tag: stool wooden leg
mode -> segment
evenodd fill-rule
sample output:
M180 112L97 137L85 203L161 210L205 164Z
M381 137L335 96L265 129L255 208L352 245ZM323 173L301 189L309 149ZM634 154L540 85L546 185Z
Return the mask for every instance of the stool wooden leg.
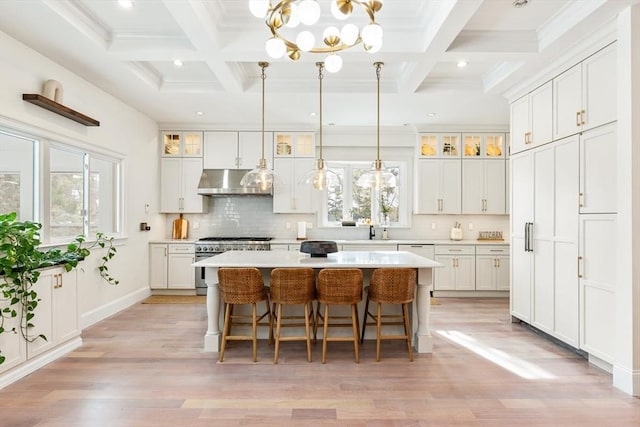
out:
M253 353L253 361L257 363L257 310L256 305L254 302L252 305L252 331Z
M413 361L412 340L411 337L411 331L409 321L408 305L406 303L402 305L404 321L405 334L407 337L407 343L408 347L409 359L411 361Z
M283 307L282 309L282 304L277 304L276 319L275 343L274 365L278 363L279 350L280 346L281 326L282 313Z
M368 315L369 302L369 298L367 294L364 311L364 317L362 326L362 332L361 336L360 343L363 343L365 334L366 326L368 320L369 314Z
M325 304L324 310L323 327L323 337L322 360L322 364L326 363L327 338L328 334L328 326L329 312L329 308L328 304Z
M354 345L355 361L357 363L359 363L359 322L357 312L357 308L356 304L352 304L351 307L352 318L353 338Z
M382 303L377 303L377 307L376 328L376 361L379 362L380 360L380 355L381 339L382 333L381 335L382 321Z
M230 329L231 312L232 306L231 304L226 304L225 309L225 313L221 349L219 357L219 361L223 363L224 357L224 353L226 348L227 340L227 336L229 335Z
M309 304L304 304L304 312L305 328L306 342L307 350L308 362L312 361L311 351L310 328L310 317L311 313L309 311Z

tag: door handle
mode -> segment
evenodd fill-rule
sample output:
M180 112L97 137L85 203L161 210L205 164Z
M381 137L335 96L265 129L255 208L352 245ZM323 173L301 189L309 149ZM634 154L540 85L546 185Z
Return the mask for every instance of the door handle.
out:
M534 224L535 223L531 222L529 224L528 234L529 234L528 238L529 246L529 252L533 252L532 237L533 239L533 228Z
M529 227L529 223L527 222L525 222L524 227L524 251L527 252L529 251L529 241L528 243L529 235L528 231Z
M582 256L578 256L577 266L578 268L578 278L583 278L583 274L581 272L581 266L583 258Z

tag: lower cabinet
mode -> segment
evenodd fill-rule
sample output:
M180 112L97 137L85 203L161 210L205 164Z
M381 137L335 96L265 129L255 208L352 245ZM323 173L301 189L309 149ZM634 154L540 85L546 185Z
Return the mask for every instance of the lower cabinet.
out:
M397 244L385 243L373 243L371 244L342 244L342 251L397 251Z
M9 319L4 326L7 331L15 327L16 333L7 332L0 334L0 349L6 358L5 362L0 366L0 374L67 341L80 335L77 302L77 274L75 270L67 272L62 268L49 268L41 271L40 277L33 287L39 300L34 316L30 322L34 325L27 332L30 342L24 339L20 330L20 313L17 318ZM46 339L40 338L39 335L44 335Z
M192 265L195 261L195 245L190 243L173 243L169 244L153 243L150 246L150 289L195 289L195 269Z
M435 277L434 290L475 290L475 246L436 246L435 251L435 261L441 263L443 267L435 269Z
M509 246L496 246L494 247L476 247L476 290L503 291L508 291L510 287L509 276Z

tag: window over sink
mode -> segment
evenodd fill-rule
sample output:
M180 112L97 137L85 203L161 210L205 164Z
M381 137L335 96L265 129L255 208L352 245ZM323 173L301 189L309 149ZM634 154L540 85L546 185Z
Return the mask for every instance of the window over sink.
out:
M397 186L378 189L360 187L356 185L359 177L370 169L371 162L337 161L327 161L327 168L335 173L339 178L338 182L328 186L324 193L321 215L322 215L322 226L331 227L337 227L342 225L342 221L354 221L358 224L372 224L391 227L408 226L408 205L407 166L406 162L394 161L385 162L386 167L396 178Z

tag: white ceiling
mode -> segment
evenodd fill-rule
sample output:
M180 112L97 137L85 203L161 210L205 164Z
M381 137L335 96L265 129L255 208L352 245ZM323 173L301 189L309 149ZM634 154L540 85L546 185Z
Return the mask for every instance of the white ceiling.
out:
M115 0L0 0L0 29L161 123L258 129L260 123L260 85L258 61L268 60L266 87L267 129L279 124L317 129L319 119L309 114L318 110L318 83L316 61L324 59L322 54L304 54L300 61L270 60L263 49L270 30L248 11L248 0L136 0L133 9L122 9ZM503 95L506 90L533 75L541 66L559 58L567 48L593 31L594 26L604 24L632 0L531 0L526 7L514 8L510 0L387 0L376 18L384 30L383 48L373 55L358 47L342 52L344 67L338 74L326 74L323 83L324 123L342 126L373 126L376 122L376 82L373 61L385 62L381 77L381 126L413 125L421 129L433 125L508 125L508 105ZM469 61L466 69L455 66L460 58ZM173 59L183 59L184 67L173 66Z

